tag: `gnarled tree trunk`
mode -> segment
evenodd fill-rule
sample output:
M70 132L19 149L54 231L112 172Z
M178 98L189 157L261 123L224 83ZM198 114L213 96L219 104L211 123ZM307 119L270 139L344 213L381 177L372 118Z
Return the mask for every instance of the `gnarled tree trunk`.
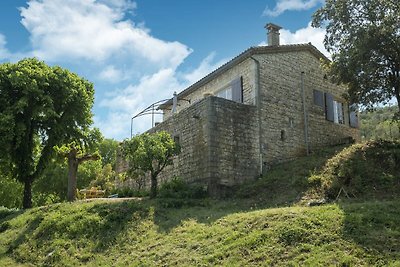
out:
M68 201L73 201L76 199L77 181L77 176L78 164L79 164L76 153L77 154L76 150L71 150L69 154L68 155L68 190L67 197Z
M29 177L24 183L23 201L23 207L24 209L31 208L32 206L32 179Z
M150 194L150 198L155 198L157 195L157 186L158 188L157 174L153 174L152 172L151 177L151 183Z

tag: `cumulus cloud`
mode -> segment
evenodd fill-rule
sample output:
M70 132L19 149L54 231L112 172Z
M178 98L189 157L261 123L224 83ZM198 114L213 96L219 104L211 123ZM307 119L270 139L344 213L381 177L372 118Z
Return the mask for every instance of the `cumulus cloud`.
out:
M96 116L94 118L95 126L100 128L105 136L121 139L129 136L129 122L132 115L140 111L148 105L160 99L172 97L172 92L181 90L189 82L184 78L178 77L177 69L185 59L192 51L189 47L177 41L167 41L159 39L152 35L150 29L146 28L144 22L136 23L130 19L134 14L137 3L127 0L29 0L27 7L20 8L21 16L21 22L30 34L30 41L33 49L25 54L51 62L60 63L71 63L78 68L90 69L88 79L103 82L113 83L114 87L104 88L96 85L98 92L95 107ZM137 131L143 131L150 127L148 117L141 120L135 121ZM0 38L0 56L2 46Z
M330 55L326 50L323 44L324 37L326 32L325 29L317 28L312 27L310 22L307 27L298 30L294 32L288 31L290 30L282 29L280 32L281 44L292 44L307 43L311 42L315 47L328 57L330 57Z
M156 64L163 67L177 67L192 52L189 48L178 42L169 42L158 39L150 35L148 30L142 25L137 25L132 21L125 18L127 11L132 10L137 6L132 2L124 0L104 0L100 1L90 0L30 0L27 8L20 8L22 18L21 22L30 33L31 42L34 49L33 54L38 57L45 60L56 60L69 58L74 60L83 59L100 62L113 56L122 54L135 60L144 60L150 64Z
M268 5L263 12L263 16L275 17L280 15L286 11L290 11L294 10L298 11L303 10L307 10L312 8L320 4L325 2L325 0L278 0L275 7L271 9Z
M118 69L114 66L112 65L108 65L110 66L106 66L99 74L99 78L102 80L112 83L117 83L119 82L123 79L125 79L124 74L122 70Z
M298 44L311 43L320 51L329 58L332 56L326 50L323 43L325 34L326 33L325 29L311 27L311 21L305 28L301 28L294 32L284 29L280 30L280 44L284 45L287 44ZM259 44L259 46L264 46L268 44L264 41Z

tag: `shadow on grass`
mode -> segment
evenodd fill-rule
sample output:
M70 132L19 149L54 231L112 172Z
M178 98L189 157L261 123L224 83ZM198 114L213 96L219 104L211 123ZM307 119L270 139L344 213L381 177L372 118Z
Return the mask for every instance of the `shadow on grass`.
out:
M397 261L398 265L400 262L400 216L399 201L381 201L379 202L355 203L341 203L340 207L343 211L345 215L343 225L343 237L356 243L366 252L381 260L381 262L370 262L371 265L382 265L380 266L391 264L387 261Z
M308 179L311 175L318 173L323 169L327 161L333 156L348 146L341 145L319 150L306 157L302 157L295 160L279 164L274 166L262 177L257 180L247 182L237 187L235 194L235 198L243 199L247 201L253 201L253 205L257 205L265 208L290 206L300 201L304 197L308 197L307 193L310 188L310 185Z

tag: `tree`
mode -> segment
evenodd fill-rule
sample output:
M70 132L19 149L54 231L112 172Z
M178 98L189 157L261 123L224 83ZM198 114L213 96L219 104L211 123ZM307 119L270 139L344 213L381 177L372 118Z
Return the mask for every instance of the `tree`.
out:
M0 156L1 166L5 166L16 180L24 184L23 201L23 208L30 208L32 204L32 184L41 174L54 153L53 147L68 142L74 138L80 138L92 123L92 115L91 110L94 99L94 92L93 85L86 80L58 66L51 67L34 58L22 60L14 64L6 63L0 65L0 146L2 150Z
M324 41L325 48L332 54L332 62L329 69L333 79L337 82L347 84L349 88L350 102L362 104L368 108L372 108L378 103L384 103L395 97L398 104L398 110L400 115L400 1L392 0L326 0L325 5L314 13L312 25L316 27L326 27L326 33Z
M119 147L119 142L113 139L104 139L103 141L99 143L99 147L98 147L100 155L101 155L102 163L103 167L104 166L108 164L112 164L111 165L114 169L117 156L117 151Z
M59 201L63 201L67 200L68 188L68 163L66 158L56 157L51 160L44 171L34 183L33 186L33 201L37 197L34 195L45 195L51 197L56 196L55 200ZM85 188L89 186L93 180L95 180L98 175L99 171L102 167L100 159L95 161L87 161L79 165L77 176L77 188ZM37 204L43 204L42 202Z
M76 199L77 181L77 174L79 165L86 161L99 160L100 156L98 150L98 144L103 138L100 132L97 128L93 128L95 129L89 130L85 133L84 137L75 140L67 144L60 147L56 146L55 148L59 155L67 159L68 167L68 190L67 197L68 201L73 201Z
M178 144L174 142L169 133L163 131L150 134L146 133L132 137L130 140L125 140L122 145L122 152L128 162L129 166L128 173L134 173L138 171L150 174L151 181L150 198L156 197L157 193L157 177L164 168L172 163L172 158L180 152L180 148Z

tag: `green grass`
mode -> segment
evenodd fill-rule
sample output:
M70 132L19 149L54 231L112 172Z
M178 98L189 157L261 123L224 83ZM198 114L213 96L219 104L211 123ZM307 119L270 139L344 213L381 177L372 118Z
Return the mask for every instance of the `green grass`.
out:
M24 211L0 209L0 266L171 266L325 266L400 266L400 198L390 193L387 199L381 190L387 190L388 183L398 183L396 160L383 165L381 158L397 157L398 147L385 144L381 147L368 143L364 145L356 145L349 148L339 147L323 150L308 157L274 167L262 178L237 188L234 198L222 200L175 198L156 199L114 200L66 203L36 208ZM365 184L358 178L347 184L343 183L347 191L352 192L363 189L372 191L349 198L343 197L334 203L313 207L301 206L307 198L326 196L327 189L338 188L329 185L340 183L347 179L341 179L356 171L361 172L367 181L373 178L374 187ZM374 168L372 177L368 168ZM359 170L360 165L368 170Z
M31 264L42 266L75 266L83 264L89 266L160 266L164 265L201 266L215 265L238 266L270 265L285 266L307 265L318 266L336 265L343 266L366 265L389 266L400 266L400 201L373 202L332 204L316 207L290 207L240 211L237 204L230 202L211 202L206 206L174 208L164 208L158 201L140 200L121 201L123 202L99 201L84 203L63 204L34 209L9 215L1 220L2 230L0 234L0 266Z

